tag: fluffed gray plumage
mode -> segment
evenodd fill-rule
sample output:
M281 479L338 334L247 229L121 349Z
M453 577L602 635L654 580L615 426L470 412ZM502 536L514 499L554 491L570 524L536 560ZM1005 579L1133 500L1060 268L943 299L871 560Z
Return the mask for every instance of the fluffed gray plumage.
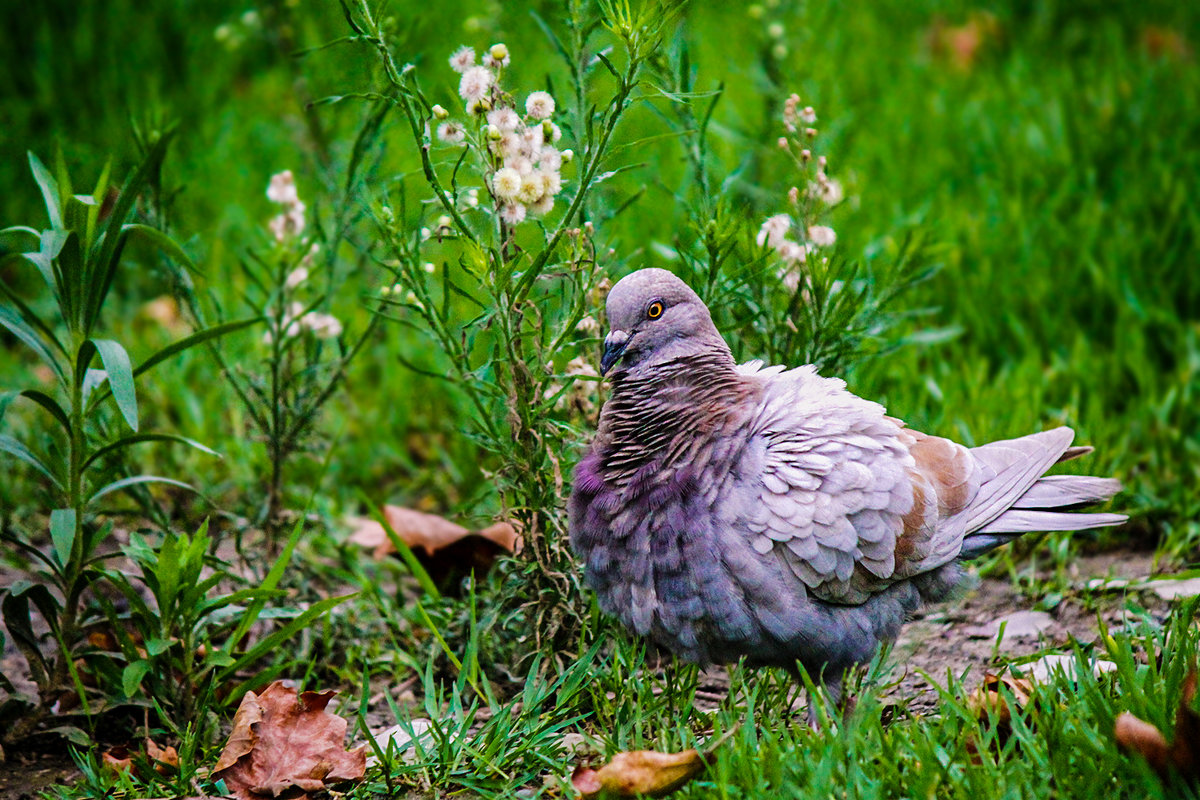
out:
M911 430L882 408L847 391L842 380L820 377L811 365L793 369L736 363L702 301L686 284L664 269L643 269L616 283L606 300L610 326L601 371L612 370L612 394L603 409L595 441L577 469L570 505L570 542L604 611L616 615L625 626L694 663L726 663L745 657L750 664L796 668L797 661L835 690L845 669L869 660L882 642L895 639L903 622L923 602L941 599L961 578L960 564L1029 531L1074 530L1120 524L1124 515L1063 511L1067 507L1106 500L1122 489L1117 479L1043 474L1056 463L1091 451L1071 444L1074 432L1065 427L973 448Z

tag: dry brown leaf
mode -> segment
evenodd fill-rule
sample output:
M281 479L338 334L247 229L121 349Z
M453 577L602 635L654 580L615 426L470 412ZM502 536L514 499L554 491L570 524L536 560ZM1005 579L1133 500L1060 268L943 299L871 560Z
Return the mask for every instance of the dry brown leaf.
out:
M172 746L160 747L151 739L145 739L145 745L146 755L153 764L155 771L164 776L172 774L178 770L180 763L176 749Z
M1114 725L1114 738L1121 748L1141 755L1161 777L1166 778L1173 769L1185 780L1200 784L1200 714L1190 707L1197 694L1197 671L1193 670L1185 680L1179 707L1177 711L1174 742L1169 746L1165 737L1157 728L1128 712L1119 715Z
M1036 685L1029 679L1015 677L1007 673L999 675L987 673L981 686L967 698L967 706L982 724L994 720L996 735L994 740L995 746L1002 747L1011 735L1013 714L1021 712L1032 700ZM966 742L966 748L974 764L982 763L977 742L972 738ZM1011 695L1016 707L1012 709L1001 687L1006 688Z
M1013 712L1000 689L1005 686L1011 694L1020 712L1031 700L1035 690L1034 682L1024 678L1016 678L1007 673L1000 675L986 673L983 683L968 699L967 705L979 719L995 718L997 725L1006 726L1010 724Z
M520 548L520 538L511 524L500 522L475 532L439 516L393 505L384 505L383 512L386 520L397 535L413 552L439 588L452 587L469 572L484 573L503 552L512 553ZM372 549L374 558L382 558L396 551L382 524L366 517L351 520L354 527L348 541Z
M1142 29L1141 36L1142 46L1148 54L1154 57L1176 62L1184 62L1191 59L1191 47L1187 39L1179 32L1170 28L1153 25L1147 25Z
M935 57L948 62L960 71L967 72L973 68L981 52L987 45L996 41L1001 35L1000 23L993 14L983 11L972 11L964 25L948 25L946 20L940 17L935 19L928 34L929 49Z
M187 324L182 315L177 301L169 295L163 295L146 302L138 311L138 318L153 322L175 335L185 333L187 329Z
M212 774L214 778L223 780L230 793L242 800L260 800L297 789L304 793L325 790L331 783L361 779L365 772L366 751L363 746L347 752L343 746L348 723L325 709L335 692L306 692L299 694L282 681L274 681L259 695L248 691L235 715L233 731Z
M706 768L707 758L693 748L679 753L664 753L653 751L635 751L619 753L607 764L597 770L579 767L572 776L572 783L583 798L606 797L633 797L639 795L661 797L682 787Z
M117 745L106 751L102 755L102 762L105 767L115 772L129 772L133 769L132 755L127 747L123 745Z

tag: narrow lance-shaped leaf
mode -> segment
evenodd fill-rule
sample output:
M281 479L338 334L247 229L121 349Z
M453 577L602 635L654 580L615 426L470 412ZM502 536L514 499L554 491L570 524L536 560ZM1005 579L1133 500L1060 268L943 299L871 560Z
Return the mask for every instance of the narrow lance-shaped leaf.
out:
M99 339L92 340L100 356L108 376L108 381L116 403L123 417L132 430L138 431L138 412L132 367L128 354L122 345L114 340Z
M109 494L138 484L159 483L171 485L198 493L196 489L189 484L176 480L159 476L145 475L139 475L111 482L95 492L88 500L89 505L100 498Z
M70 561L73 549L76 526L76 510L62 507L51 512L49 525L54 552L60 565L66 566Z
M221 459L222 455L201 443L189 438L174 434L154 433L145 433L129 435L109 443L94 452L85 460L82 469L86 470L98 460L107 455L119 449L136 444L147 442L172 442L184 444Z
M166 359L200 344L220 337L240 329L248 327L262 321L263 317L256 317L220 324L195 333L171 344L155 353L139 365L134 372L134 376L138 377Z
M18 395L31 400L39 405L58 421L69 434L70 428L70 421L66 413L58 403L58 402L48 395L38 390L24 390ZM0 417L2 417L2 410L0 410Z
M61 490L63 485L50 468L42 461L26 446L11 436L7 435L0 435L0 452L5 452L30 465L50 479L54 486Z
M31 171L42 193L51 226L60 229L63 225L59 201L59 191L57 183L43 162L30 150L27 154Z
M59 377L65 379L63 367L43 340L24 319L11 309L0 305L0 325L7 329L21 341L31 348L40 358L52 368Z

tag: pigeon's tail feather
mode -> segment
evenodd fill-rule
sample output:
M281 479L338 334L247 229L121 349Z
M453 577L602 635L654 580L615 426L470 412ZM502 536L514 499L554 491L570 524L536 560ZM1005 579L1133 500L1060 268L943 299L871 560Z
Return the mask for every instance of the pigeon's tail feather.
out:
M1125 515L1102 513L1074 513L1060 509L1106 501L1120 491L1123 485L1117 479L1070 475L1047 476L1043 474L1051 465L1090 453L1091 447L1070 447L1074 432L1064 427L1008 441L994 442L972 450L983 476L978 497L968 512L970 520L959 556L963 559L975 558L1028 532L1082 530L1120 524L1128 520Z

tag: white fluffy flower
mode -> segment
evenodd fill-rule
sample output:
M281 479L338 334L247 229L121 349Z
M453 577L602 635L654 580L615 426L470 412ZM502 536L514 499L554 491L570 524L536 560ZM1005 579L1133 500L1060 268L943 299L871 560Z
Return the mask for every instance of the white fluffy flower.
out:
M526 216L526 207L519 203L512 203L502 207L500 211L500 216L503 222L509 225L516 225L522 222Z
M284 287L289 290L294 289L308 279L309 275L309 271L304 266L300 266L295 269L286 277Z
M530 158L531 160L539 156L544 144L544 137L540 126L535 126L524 129L520 134L522 141L522 148L526 156Z
M807 106L798 115L799 120L805 124L811 126L818 120L814 109L812 106Z
M543 120L549 118L553 113L555 109L555 102L552 96L548 93L544 91L537 91L530 94L526 101L526 110L528 115L536 120Z
M522 203L527 204L532 204L538 201L545 193L545 188L540 173L533 172L522 179L522 183L517 195L517 199Z
M546 193L536 201L529 205L529 209L535 216L544 216L552 210L554 205L554 199L551 194Z
M438 125L436 132L438 138L444 143L454 145L463 143L467 137L464 128L457 122L453 121L445 121Z
M269 223L269 228L276 240L281 242L288 238L300 235L306 227L306 219L305 215L306 205L298 200L291 204L287 211L271 219Z
M521 155L506 161L506 165L514 169L521 175L530 175L533 171L533 164L530 159L522 155Z
M289 306L280 323L284 338L293 338L301 332L301 323L299 318L303 311L305 305L295 300ZM274 325L270 324L263 337L263 342L270 345L274 339Z
M801 263L805 262L807 254L807 249L803 246L795 242L788 240L784 240L775 248L782 260L789 263Z
M309 330L319 339L326 339L335 338L341 335L343 331L342 323L332 315L313 311L306 314L301 318L300 323L303 327Z
M809 240L815 245L819 247L830 247L836 242L836 233L831 227L825 226L810 226L807 231Z
M514 131L520 123L519 115L512 108L501 106L490 111L487 115L488 122L496 127L499 131L504 132Z
M506 162L518 156L520 152L522 141L519 135L512 131L507 132L503 132L500 139L490 143L492 150L502 158Z
M290 205L299 202L297 190L293 174L289 169L271 176L267 192L268 199L273 202L286 205Z
M555 124L548 121L543 121L543 131L545 136L548 137L550 142L556 142L560 140L562 135L561 129ZM546 130L547 126L550 130Z
M817 197L827 205L834 206L841 202L844 196L841 184L834 179L829 178L822 172L818 172L817 183L811 183L809 187L811 196Z
M576 326L575 330L587 336L598 336L602 330L599 322L594 317L587 315L580 319Z
M544 170L560 170L562 165L562 157L558 150L550 146L543 147L539 155L539 166Z
M759 246L766 245L774 249L779 248L791 226L791 218L786 214L778 214L769 218L763 223L755 240Z
M472 47L464 46L455 51L449 60L450 65L455 72L463 73L475 66L475 53Z
M511 167L503 167L496 172L493 178L493 191L497 198L506 202L515 200L522 189L523 183L521 174Z
M544 193L551 196L557 195L562 189L562 182L560 173L557 170L542 168L537 174L542 183Z
M484 99L492 85L494 80L494 74L485 67L470 67L463 74L459 89L460 96L466 101L477 102Z

